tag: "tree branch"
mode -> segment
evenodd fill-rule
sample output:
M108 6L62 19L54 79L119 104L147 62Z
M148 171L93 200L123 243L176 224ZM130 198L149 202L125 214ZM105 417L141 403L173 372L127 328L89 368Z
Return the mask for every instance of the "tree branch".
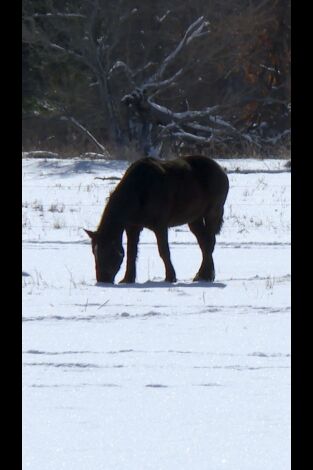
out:
M57 12L55 13L44 13L46 14L40 13L34 13L33 15L25 17L25 18L29 19L30 18L56 18L54 17L63 18L67 18L65 19L72 18L86 18L86 15L84 15L76 13L65 13Z
M72 124L78 128L86 135L95 143L97 147L101 149L103 155L107 157L111 157L109 153L102 144L100 144L96 138L92 135L90 131L89 131L80 123L73 117L61 116L59 120L63 120L71 122Z
M189 26L184 36L176 48L166 57L161 65L154 75L150 77L145 86L151 83L160 81L165 71L170 63L174 61L174 60L184 47L187 43L187 45L194 39L200 36L204 29L208 23L204 21L204 17L199 17L196 21ZM205 34L209 34L206 31Z

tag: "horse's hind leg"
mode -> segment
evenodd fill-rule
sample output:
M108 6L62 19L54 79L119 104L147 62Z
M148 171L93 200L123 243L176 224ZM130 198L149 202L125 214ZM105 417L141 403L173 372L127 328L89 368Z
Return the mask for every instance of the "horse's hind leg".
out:
M215 278L215 272L213 258L212 254L214 250L216 239L216 235L220 232L223 222L223 217L224 209L222 204L217 204L217 206L211 207L203 219L199 219L193 223L189 224L190 230L193 232L197 239L201 249L203 257L203 261L197 274L194 279L195 281L200 280L205 280L213 282Z
M126 228L127 240L127 256L126 271L125 275L123 279L120 283L134 283L136 278L136 261L138 250L138 246L139 238L142 227L138 226L131 226Z
M202 252L203 260L198 272L194 278L194 281L203 280L213 282L215 278L215 272L213 259L212 255L215 245L215 233L209 230L203 219L198 220L189 224L189 228L196 237Z
M165 266L166 276L165 280L168 282L176 282L176 274L170 258L170 252L168 242L168 230L166 227L164 228L155 229L154 231L156 235L159 253L163 261Z

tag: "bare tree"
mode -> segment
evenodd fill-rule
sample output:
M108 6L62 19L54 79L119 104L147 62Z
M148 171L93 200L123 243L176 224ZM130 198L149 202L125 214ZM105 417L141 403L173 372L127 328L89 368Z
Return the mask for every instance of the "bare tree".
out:
M229 142L234 139L246 140L251 143L253 139L248 135L238 130L221 116L223 106L219 105L210 106L200 110L192 110L188 109L182 112L176 112L156 102L156 100L162 93L170 88L175 89L178 80L185 72L183 67L166 76L167 71L175 62L179 55L184 55L186 48L190 47L190 43L209 34L209 23L201 16L189 26L180 42L164 59L155 72L147 79L130 93L124 96L121 101L127 109L129 140L136 139L145 155L159 155L162 151L163 143L168 141L181 147L187 143L199 144L203 147L210 145L214 142ZM116 67L124 68L131 82L134 75L125 63L117 62ZM187 63L186 69L191 66ZM255 139L255 144L259 145Z
M162 1L139 5L131 0L86 0L59 2L55 0L41 0L46 8L26 10L23 20L23 39L25 44L32 45L39 51L44 51L46 62L58 67L63 81L54 95L51 85L49 99L49 110L80 130L92 143L102 150L105 142L114 142L119 148L134 147L139 155L166 155L169 146L181 152L187 146L230 148L239 147L247 143L259 148L269 141L273 143L290 132L282 124L280 133L267 134L264 116L273 108L273 115L289 113L289 98L284 80L288 73L279 61L283 54L275 45L280 34L284 34L284 0L264 0L260 2L235 0L188 1L183 9L179 0ZM190 16L198 19L188 24ZM74 69L75 78L69 78ZM50 79L48 70L46 80ZM25 4L34 2L25 0Z

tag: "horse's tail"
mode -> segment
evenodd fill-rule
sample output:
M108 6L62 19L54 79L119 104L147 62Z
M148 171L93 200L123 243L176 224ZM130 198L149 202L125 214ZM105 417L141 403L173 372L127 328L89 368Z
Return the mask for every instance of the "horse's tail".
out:
M211 200L208 212L205 218L205 222L206 226L210 233L215 235L220 233L224 222L223 216L224 214L224 205L228 194L229 188L229 182L227 174L223 170L219 174L219 178L217 178L215 186L216 194ZM218 183L218 187L216 186Z
M219 234L222 228L224 221L223 215L224 211L223 209L222 209L219 214L217 218L217 221L215 230L215 234Z
M208 230L212 233L212 231L215 235L219 234L222 228L224 221L223 214L224 216L224 210L223 205L222 207L218 207L210 210L208 214L205 218L205 224Z

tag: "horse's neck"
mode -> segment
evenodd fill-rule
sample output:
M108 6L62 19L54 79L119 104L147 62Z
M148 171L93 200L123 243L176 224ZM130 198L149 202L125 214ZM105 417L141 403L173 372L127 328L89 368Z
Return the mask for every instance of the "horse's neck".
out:
M122 236L125 226L124 218L122 212L116 208L113 205L110 200L104 212L97 231L101 238L105 239L109 238L110 239L114 239L122 241Z

